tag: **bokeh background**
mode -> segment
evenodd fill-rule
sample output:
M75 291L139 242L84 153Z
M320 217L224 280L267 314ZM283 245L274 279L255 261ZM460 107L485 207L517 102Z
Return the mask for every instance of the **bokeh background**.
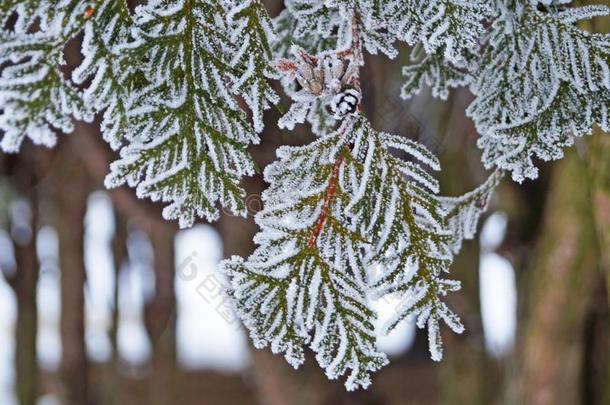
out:
M578 142L561 162L541 165L540 179L519 186L506 179L491 202L476 240L466 242L451 271L463 284L463 291L448 298L452 306L462 317L467 329L460 337L444 329L445 359L437 364L428 359L427 337L408 322L378 343L391 357L391 364L375 375L371 389L347 394L341 381L328 381L311 356L301 370L293 371L280 356L254 349L222 291L227 280L215 268L220 259L235 254L248 255L254 247L251 241L256 229L252 216L261 209L260 192L266 187L260 175L244 180L251 215L246 219L224 215L217 224L200 223L191 229L179 231L174 223L161 220L161 206L137 199L128 188L106 191L102 183L114 155L100 137L97 124L78 124L74 133L63 137L52 151L26 143L20 155L0 155L0 405L233 404L306 405L375 404L610 404L610 158L610 138L603 134ZM440 156L443 166L441 177L443 194L456 195L470 190L486 178L476 146L477 133L464 111L472 96L465 90L454 91L446 103L432 99L426 91L407 103L399 98L403 55L394 61L368 55L363 77L366 113L376 128L421 141ZM276 129L277 111L269 111L262 144L250 149L261 168L273 161L277 146L305 144L313 139L304 126L290 133ZM398 302L382 300L373 303L383 319L391 316ZM77 40L66 49L69 71L80 59ZM588 28L608 33L608 20L594 21ZM283 7L280 0L266 1L273 15Z

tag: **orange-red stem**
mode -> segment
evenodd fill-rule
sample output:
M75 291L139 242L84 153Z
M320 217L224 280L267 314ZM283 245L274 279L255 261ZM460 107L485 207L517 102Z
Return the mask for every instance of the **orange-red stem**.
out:
M313 248L316 246L317 240L323 229L327 220L332 200L335 194L338 181L340 167L344 161L344 156L340 155L334 164L331 177L329 182L320 216L313 230L308 242L308 247Z

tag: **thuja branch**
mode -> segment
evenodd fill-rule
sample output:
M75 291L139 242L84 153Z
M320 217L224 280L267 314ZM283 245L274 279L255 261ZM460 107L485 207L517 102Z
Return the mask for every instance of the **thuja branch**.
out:
M459 333L464 329L458 318L442 300L447 293L459 289L459 283L442 277L450 265L454 246L450 226L461 221L449 221L442 200L438 196L438 183L422 166L439 169L438 161L425 147L405 138L376 131L363 114L359 70L363 63L359 18L353 15L349 46L311 54L299 46L292 46L293 59L281 59L275 66L284 76L284 84L294 103L280 124L290 129L313 112L326 111L338 122L338 128L321 132L317 140L307 146L279 149L277 161L265 169L265 180L271 184L262 196L266 207L255 218L262 231L255 238L260 247L246 260L236 257L223 264L231 279L231 293L241 316L259 347L270 345L274 352L283 353L291 364L298 366L303 361L302 346L308 343L317 354L317 360L331 379L348 372L347 389L370 384L369 373L386 364L385 356L377 350L374 323L376 315L370 307L369 295L398 295L402 301L388 330L406 318L416 317L420 327L427 327L430 333L430 349L435 360L441 359L440 321ZM407 160L397 158L389 149L397 149L407 154ZM371 268L380 268L381 276L374 280ZM457 211L469 204L453 204Z

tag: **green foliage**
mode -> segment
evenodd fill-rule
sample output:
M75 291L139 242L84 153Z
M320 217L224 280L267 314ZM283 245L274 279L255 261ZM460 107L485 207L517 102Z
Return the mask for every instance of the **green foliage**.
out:
M253 113L254 128L258 132L263 131L263 112L273 104L277 104L280 100L267 81L268 78L278 78L268 61L272 58L270 40L275 38L273 25L262 3L258 0L242 1L232 9L229 19L234 22L232 43L239 43L243 44L231 61L231 65L237 65L241 70L240 77L233 87L233 91L238 94L242 94Z
M262 111L279 100L266 79L272 76L270 44L271 22L259 0L240 2L239 7L224 1L177 0L173 1L154 0L138 8L132 18L124 0L85 1L63 0L59 2L11 0L0 5L0 19L13 30L0 30L0 129L4 131L1 145L5 152L17 152L26 135L36 143L51 146L56 142L55 129L69 134L73 129L72 118L91 120L94 113L103 113L102 134L113 149L120 150L121 158L113 163L106 184L111 188L126 183L137 189L137 195L168 203L163 215L169 219L178 219L182 227L190 226L198 216L212 221L219 217L218 203L236 214L245 215L244 192L239 185L242 176L254 174L254 164L246 149L249 144L258 142L257 131L262 130ZM62 67L66 44L83 31L82 62L72 73L71 83ZM253 112L254 129L236 97L242 96Z
M231 94L222 76L237 74L229 59L233 53L226 29L221 22L227 17L219 2L174 2L172 8L166 3L154 3L138 8L136 16L137 36L131 52L138 59L147 84L133 93L128 101L129 111L128 143L121 151L121 159L111 165L112 171L105 183L111 188L126 182L137 189L138 196L170 203L163 212L166 219L178 219L182 228L192 225L196 217L204 217L211 221L218 217L217 201L238 214L245 214L244 192L238 185L241 176L254 174L253 163L244 146L258 139Z
M73 130L72 115L78 119L91 120L92 115L77 89L65 79L60 66L64 64L63 53L65 43L81 30L85 21L84 13L87 7L80 1L63 1L53 9L42 7L40 2L15 3L10 1L0 7L0 16L4 22L11 16L17 16L13 31L5 31L0 34L1 41L0 46L0 130L5 131L0 145L5 152L17 152L25 137L29 137L35 143L53 147L56 141L55 129L68 133ZM40 28L32 34L27 32L37 24Z
M101 130L104 138L114 150L118 149L129 128L127 98L137 87L131 81L135 80L133 59L136 55L127 48L130 38L130 31L133 23L126 3L121 0L107 0L98 5L98 9L92 9L93 14L85 26L82 48L84 59L79 67L73 71L72 78L74 82L80 85L84 85L90 82L83 94L83 98L86 104L93 107L96 112L104 112Z

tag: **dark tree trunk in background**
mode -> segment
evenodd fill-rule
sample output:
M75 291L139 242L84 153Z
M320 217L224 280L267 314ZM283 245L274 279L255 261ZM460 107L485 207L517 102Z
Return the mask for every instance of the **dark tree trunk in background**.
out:
M587 170L592 204L593 216L595 223L600 254L601 263L605 281L608 307L610 310L610 186L610 138L597 126L587 145L587 154L586 159L588 166ZM590 31L606 33L610 33L610 16L580 23ZM587 4L591 1L577 1L577 3ZM610 388L608 388L608 401L610 404Z
M16 222L11 224L11 233L15 257L15 268L13 273L5 274L8 283L14 292L16 300L15 353L15 367L16 395L20 405L35 405L40 389L40 378L37 354L38 311L37 306L37 288L39 273L39 264L36 246L36 238L39 225L39 191L37 185L44 167L48 162L49 154L41 153L27 144L19 156L15 156L7 160L5 168L9 177L9 183L19 197L23 199L29 205L31 218L15 218Z
M583 379L585 386L585 400L591 403L610 404L610 343L610 158L610 138L598 128L589 142L588 167L590 186L590 196L599 252L599 265L601 269L591 302L585 328L585 359ZM610 29L610 21L605 27Z
M160 222L150 230L149 235L154 252L155 294L146 304L145 313L145 324L152 346L153 366L150 390L150 404L161 405L171 405L175 404L176 344L176 300L174 283L175 269L175 261L174 240L176 232L174 225Z
M484 337L481 314L479 275L480 252L477 233L473 241L464 241L462 248L452 264L450 277L461 282L462 288L459 292L451 294L448 298L450 305L460 316L465 327L465 334L457 335L448 331L445 335L444 359L438 368L442 391L440 403L463 404L467 405L488 404L492 401L495 393L492 387L497 384L491 360L485 350ZM438 105L439 109L437 143L433 148L440 158L443 170L440 174L443 195L454 196L461 195L475 188L484 181L486 175L478 164L470 166L464 163L472 161L471 156L475 153L472 123L463 115L468 102L465 91L455 91L446 102L441 103L431 100L429 104Z
M589 150L588 171L591 187L592 210L595 223L600 254L602 269L606 286L606 291L610 291L610 157L610 138L608 134L604 134L601 130L597 130L589 143ZM607 302L610 310L610 298Z
M587 395L583 377L586 361L586 341L591 338L587 329L590 309L595 307L597 287L601 280L599 253L592 214L587 172L585 163L572 151L563 161L555 164L542 227L528 276L524 319L522 324L518 384L513 386L512 399L530 404L551 405L589 403L584 401Z
M84 405L93 403L89 383L88 363L85 340L85 297L84 290L86 279L84 256L84 219L86 212L89 189L89 180L81 161L73 156L72 145L71 140L60 145L59 163L53 181L57 213L57 230L58 234L61 277L61 315L60 330L62 345L61 375L65 392L65 404L70 405Z
M112 244L114 275L115 282L113 287L112 298L112 307L111 324L109 333L112 353L110 362L107 366L106 379L104 393L104 405L120 405L120 357L118 347L119 306L119 279L121 270L128 258L127 245L127 225L125 216L115 211L115 231Z
M443 362L438 365L442 391L440 403L445 403L469 405L485 405L490 403L494 395L493 386L497 384L484 344L484 338L480 314L479 289L479 253L478 243L469 241L465 243L464 247L453 263L451 277L458 280L462 283L462 290L449 298L451 307L459 314L466 329L462 335L456 335L449 331L443 334L445 345Z
M37 289L39 265L36 248L37 212L38 207L35 200L29 199L32 211L32 221L28 225L31 229L13 229L13 244L15 253L16 271L13 278L9 282L15 293L17 304L17 315L15 333L15 344L16 388L19 405L35 405L38 394L38 369L36 343L38 314L36 293Z

